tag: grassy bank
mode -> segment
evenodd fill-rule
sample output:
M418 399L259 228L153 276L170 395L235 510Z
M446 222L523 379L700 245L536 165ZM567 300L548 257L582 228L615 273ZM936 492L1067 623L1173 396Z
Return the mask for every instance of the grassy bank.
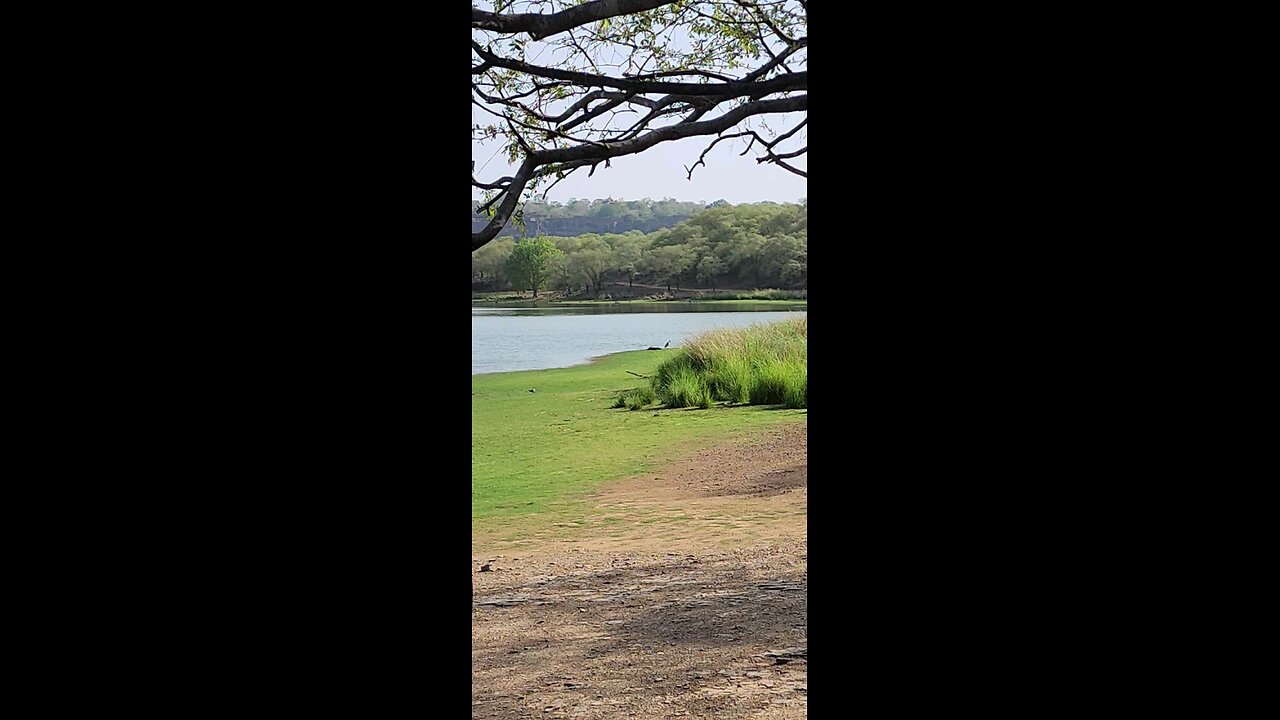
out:
M556 301L544 304L557 306L639 305L674 306L681 305L718 306L751 306L776 308L807 307L807 299L749 299L739 300L719 298L688 298L686 299L665 299L661 300L645 299L619 300L598 300Z
M472 376L472 528L533 513L560 514L572 512L576 499L605 481L649 471L665 460L727 438L742 436L761 427L805 418L806 410L772 410L750 407L634 412L611 408L619 393L634 386L636 378L627 371L646 375L654 372L661 361L673 356L677 350L628 352L609 356L587 365L551 370L500 373Z
M807 408L807 316L768 324L710 331L693 338L658 365L647 384L620 394L614 405L637 411L656 404L671 408L692 407L708 408L715 402L760 405L784 405L789 408Z
M535 301L530 293L501 292L497 293L473 293L472 305L502 305L527 307L544 306L578 306L654 304L668 305L685 303L706 304L726 303L741 304L753 304L758 303L762 306L789 305L807 306L807 291L755 290L751 291L730 291L708 292L700 296L688 297L642 297L599 300L578 298L566 299L554 292L545 292Z
M714 291L699 298L700 301L714 301L718 300L733 301L760 300L765 301L793 301L798 300L807 301L807 290L786 290L766 289L764 290L736 291Z

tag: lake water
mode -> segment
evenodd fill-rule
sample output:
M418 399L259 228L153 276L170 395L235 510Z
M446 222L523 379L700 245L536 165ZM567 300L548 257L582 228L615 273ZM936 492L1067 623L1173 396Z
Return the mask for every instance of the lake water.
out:
M690 337L710 329L746 326L802 316L808 311L803 309L786 311L737 309L733 306L712 306L675 303L661 306L610 306L537 308L472 307L472 374L565 367L586 362L597 356L629 350L642 350L651 346L661 347L668 342L674 348Z

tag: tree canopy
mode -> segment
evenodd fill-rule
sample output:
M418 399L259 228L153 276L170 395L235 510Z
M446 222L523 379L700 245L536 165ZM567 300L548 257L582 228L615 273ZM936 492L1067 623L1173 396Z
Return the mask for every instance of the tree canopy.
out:
M535 299L538 295L538 291L547 283L556 262L564 255L549 238L531 238L514 245L504 264L506 275L515 286L524 289L532 290Z
M711 139L701 154L684 168L689 178L720 142L736 140L758 154L756 160L805 177L805 171L787 162L808 152L801 132L807 122L807 10L805 0L493 0L488 9L472 6L472 100L488 121L472 126L475 138L500 141L516 174L482 181L477 178L474 158L472 185L487 193L480 209L490 220L473 234L472 251L493 240L511 220L521 221L519 205L542 187L544 193L569 174L586 167L591 175L612 158L641 153L661 143L694 137ZM770 117L782 124L776 130L768 125Z
M545 286L561 291L597 296L616 290L606 287L612 282L630 287L637 282L678 289L692 283L703 288L758 288L807 289L807 203L793 204L764 203L710 208L678 225L645 234L638 231L546 238L498 238L472 254L472 287L484 290L531 289L525 277L511 277L509 260L516 252L533 253L533 248L520 249L536 242L546 255ZM558 249L561 254L550 253L548 246Z

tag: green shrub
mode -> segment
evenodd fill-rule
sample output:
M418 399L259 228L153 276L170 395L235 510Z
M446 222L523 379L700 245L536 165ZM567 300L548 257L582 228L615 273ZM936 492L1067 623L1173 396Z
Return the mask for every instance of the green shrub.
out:
M651 386L646 384L629 392L626 396L625 405L630 410L638 410L657 401L656 394Z
M626 408L630 410L638 410L657 401L657 397L655 391L651 386L646 384L640 387L625 391L619 395L611 407L614 408Z

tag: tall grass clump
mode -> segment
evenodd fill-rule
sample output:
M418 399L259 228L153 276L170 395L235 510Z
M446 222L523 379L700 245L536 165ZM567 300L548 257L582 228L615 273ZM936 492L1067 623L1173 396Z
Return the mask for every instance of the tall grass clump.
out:
M714 330L695 337L657 368L649 381L657 399L669 407L708 407L713 402L783 405L793 408L807 408L807 317L745 328ZM627 404L620 397L617 408Z
M622 393L617 399L612 407L617 408L625 407L630 410L638 410L657 401L657 395L651 385L646 384L642 386Z
M772 359L767 361L758 369L749 393L751 403L768 405L781 404L794 408L807 407L807 367L805 363L792 360L776 360Z
M689 368L685 367L678 370L673 374L669 383L656 389L659 396L668 407L676 408L683 407L696 407L705 408L709 407L712 401L712 396L707 384L705 377Z
M752 365L748 357L732 353L711 364L707 374L707 385L714 399L743 404L750 402L750 391L753 381Z

